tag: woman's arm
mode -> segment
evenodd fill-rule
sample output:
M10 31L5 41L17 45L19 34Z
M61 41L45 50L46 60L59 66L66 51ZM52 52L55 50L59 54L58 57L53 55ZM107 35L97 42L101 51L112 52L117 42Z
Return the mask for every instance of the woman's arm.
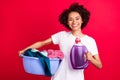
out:
M93 55L89 52L85 55L87 55L87 59L98 68L101 69L102 68L102 64L100 58L98 54L94 55Z
M24 53L24 51L30 48L35 49L35 48L39 48L45 45L52 43L52 39L50 38L47 39L43 41L40 41L33 44L24 49L20 51L19 50L19 55L23 53Z

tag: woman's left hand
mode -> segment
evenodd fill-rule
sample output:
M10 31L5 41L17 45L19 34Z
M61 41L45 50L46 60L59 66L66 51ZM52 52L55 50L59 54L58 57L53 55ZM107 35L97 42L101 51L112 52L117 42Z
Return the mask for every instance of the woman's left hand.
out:
M87 52L86 55L86 59L87 59L98 68L102 68L102 64L98 54L94 55L91 54L93 53Z
M94 58L93 57L91 53L89 52L87 52L86 55L86 59L90 61Z

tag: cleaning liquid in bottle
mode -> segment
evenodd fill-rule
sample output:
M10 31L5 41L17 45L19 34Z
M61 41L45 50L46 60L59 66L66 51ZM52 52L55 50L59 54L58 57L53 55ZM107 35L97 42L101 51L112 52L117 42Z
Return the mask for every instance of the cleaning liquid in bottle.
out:
M88 67L89 62L86 58L86 54L88 51L85 45L82 44L80 39L81 38L77 37L76 36L75 43L72 47L70 53L70 58L71 64L74 70L75 69L84 69Z

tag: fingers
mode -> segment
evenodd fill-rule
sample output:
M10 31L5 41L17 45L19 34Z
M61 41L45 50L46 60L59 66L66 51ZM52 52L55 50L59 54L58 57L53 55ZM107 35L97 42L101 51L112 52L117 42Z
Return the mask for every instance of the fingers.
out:
M20 58L22 53L23 55L24 51L23 50L18 52L18 55Z
M86 57L90 62L92 59L93 58L91 53L89 51L87 54L86 52Z

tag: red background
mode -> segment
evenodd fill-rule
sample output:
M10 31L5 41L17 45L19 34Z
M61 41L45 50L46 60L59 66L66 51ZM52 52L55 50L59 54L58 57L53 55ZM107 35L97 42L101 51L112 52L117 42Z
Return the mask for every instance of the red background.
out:
M50 78L49 77L33 75L29 74L24 71L22 63L22 59L18 56L18 51L28 46L37 41L42 40L43 40L49 37L53 34L57 32L63 30L67 30L59 23L58 18L59 14L73 2L79 2L79 3L84 5L91 13L91 17L90 21L87 26L83 31L85 33L91 36L96 40L98 47L101 59L103 64L103 68L100 70L96 68L92 65L90 64L89 68L85 71L85 80L120 80L119 71L120 73L120 62L119 64L120 58L120 46L120 35L119 31L120 7L120 1L118 0L1 0L0 3L0 65L0 80L9 80L7 79L16 80L50 80ZM51 48L58 49L58 47L56 46L50 45L42 48L40 49L47 49Z

